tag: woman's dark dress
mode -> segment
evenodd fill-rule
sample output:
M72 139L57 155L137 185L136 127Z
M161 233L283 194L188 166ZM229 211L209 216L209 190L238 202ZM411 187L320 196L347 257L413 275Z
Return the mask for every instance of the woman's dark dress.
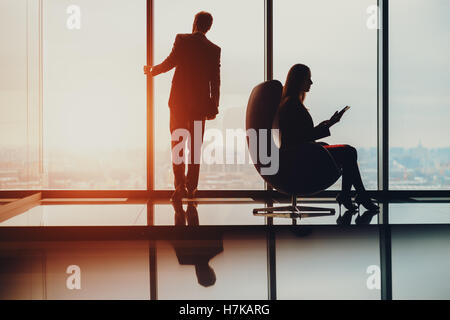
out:
M279 126L281 134L281 151L286 152L297 149L300 144L307 142L315 142L319 139L330 136L330 132L325 121L314 127L313 120L305 106L297 99L286 98L281 103L279 110ZM357 191L363 191L364 189L357 163L357 153L355 148L349 145L328 145L322 142L317 142L324 146L329 152L335 161L337 165L343 169L342 191L349 192L353 184Z

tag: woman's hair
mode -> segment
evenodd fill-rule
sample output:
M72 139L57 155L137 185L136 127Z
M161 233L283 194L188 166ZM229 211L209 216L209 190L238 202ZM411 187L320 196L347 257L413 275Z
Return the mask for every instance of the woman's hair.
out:
M309 77L310 71L309 67L303 64L294 64L290 69L287 76L285 84L283 88L282 97L282 101L288 98L293 97L298 99L300 91L300 84L305 81L305 79Z

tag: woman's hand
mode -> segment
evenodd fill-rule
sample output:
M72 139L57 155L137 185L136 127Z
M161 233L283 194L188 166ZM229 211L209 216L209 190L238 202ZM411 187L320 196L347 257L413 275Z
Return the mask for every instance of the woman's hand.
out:
M323 126L327 128L331 127L332 125L330 122L330 120L324 120L326 121L322 121L319 125L319 126Z
M329 125L330 127L337 123L338 122L339 122L342 116L342 114L337 111L333 114L333 116L327 121L329 121Z
M329 120L326 120L320 123L321 126L325 126L325 127L329 128L335 124L340 121L342 114L340 114L337 110Z

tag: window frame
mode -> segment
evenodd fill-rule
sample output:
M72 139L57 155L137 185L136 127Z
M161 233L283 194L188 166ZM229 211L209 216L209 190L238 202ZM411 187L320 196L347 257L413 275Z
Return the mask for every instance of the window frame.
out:
M378 116L377 123L377 178L378 186L377 190L370 191L371 196L380 199L402 199L414 197L448 197L448 190L389 190L389 183L389 7L389 2L385 0L377 0L380 11L380 24L377 35L377 67L378 71L377 80L377 112ZM154 177L155 169L155 148L154 121L154 105L153 78L147 75L147 144L146 148L147 160L147 178L146 189L142 190L69 190L39 190L35 189L31 190L0 190L0 197L22 193L28 194L41 191L54 197L66 197L71 194L75 195L80 194L90 197L96 197L107 194L122 196L165 198L170 196L171 191L156 189ZM263 0L264 4L264 81L273 80L273 0ZM284 197L275 191L266 183L263 190L200 190L201 197L246 197L259 198ZM147 0L147 54L147 65L153 65L154 23L153 19L154 11L153 0ZM324 198L335 197L338 191L332 190L313 195L317 198ZM39 0L40 6L39 14L42 15L43 0ZM40 41L44 38L41 34ZM39 18L42 24L42 16Z
M389 41L389 0L377 0L380 11L380 23L377 36L378 49L377 56L378 71L377 82L377 100L378 126L377 135L378 189L374 191L369 191L370 196L380 200L381 210L378 219L380 231L380 263L382 279L382 286L381 299L392 300L391 231L389 221L389 202L398 201L413 201L420 197L423 202L449 201L449 190L389 190ZM0 190L0 198L25 198L41 192L41 198L127 198L127 201L136 201L144 199L149 202L160 199L169 199L171 190L158 190L154 188L154 137L154 111L153 82L152 77L147 77L147 190ZM286 200L287 196L273 190L267 183L264 190L201 190L198 195L205 198L250 198L264 201L269 205L275 200ZM273 77L273 0L264 0L264 79L270 81ZM273 228L268 228L267 241L268 285L269 299L276 299L275 232ZM147 65L153 65L153 13L153 0L147 0ZM151 281L156 282L156 248L152 245L150 250L151 272ZM309 198L314 199L320 198L324 201L333 201L338 192L333 190L321 192ZM148 206L148 216L149 226L152 226L153 206ZM151 295L153 299L157 296L156 289L153 285ZM272 219L267 219L266 224L272 227Z

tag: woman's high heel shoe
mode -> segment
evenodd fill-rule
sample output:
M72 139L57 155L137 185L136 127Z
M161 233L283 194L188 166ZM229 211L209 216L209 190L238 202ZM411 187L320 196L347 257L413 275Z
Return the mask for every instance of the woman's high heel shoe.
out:
M351 197L349 193L345 193L341 192L341 194L340 192L336 198L337 203L338 201L339 206L344 205L345 208L350 211L354 211L358 208L352 203L352 201Z
M357 194L355 201L357 203L358 207L362 204L367 210L372 211L377 211L379 210L379 206L374 203L371 198L367 196L367 194L363 193L365 194Z

